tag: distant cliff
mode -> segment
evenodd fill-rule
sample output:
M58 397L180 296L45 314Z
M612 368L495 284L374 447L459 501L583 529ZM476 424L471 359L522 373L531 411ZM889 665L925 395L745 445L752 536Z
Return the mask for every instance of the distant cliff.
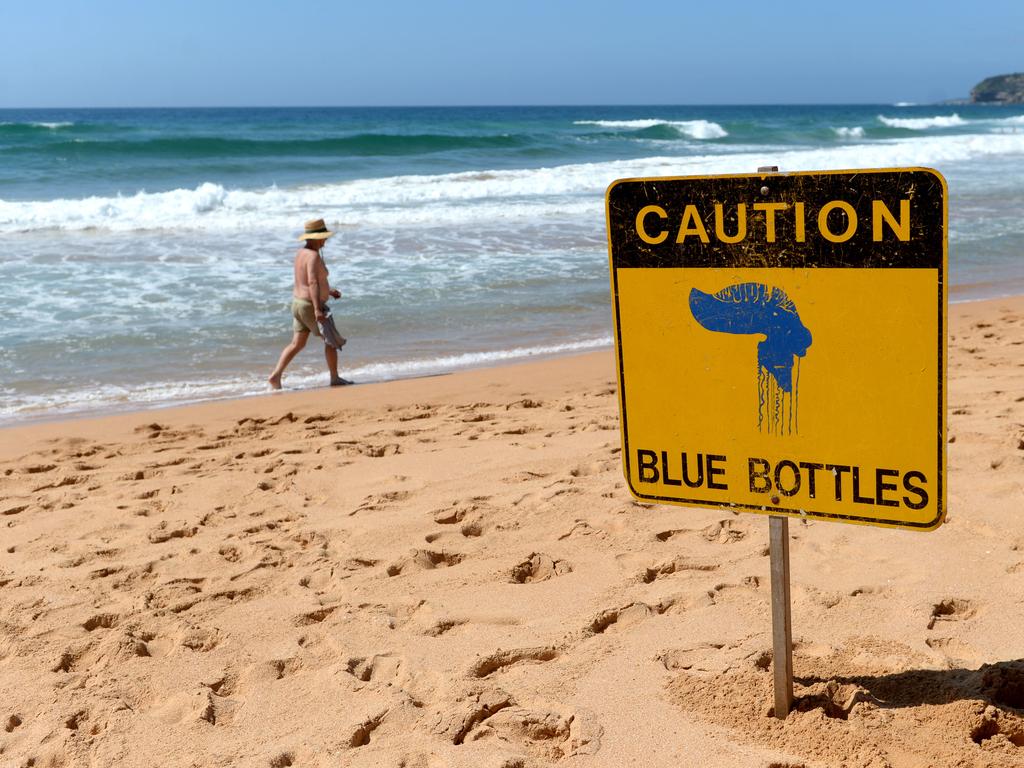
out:
M975 103L987 103L1020 104L1024 103L1024 73L1009 74L996 76L987 78L974 87L971 92L971 101Z

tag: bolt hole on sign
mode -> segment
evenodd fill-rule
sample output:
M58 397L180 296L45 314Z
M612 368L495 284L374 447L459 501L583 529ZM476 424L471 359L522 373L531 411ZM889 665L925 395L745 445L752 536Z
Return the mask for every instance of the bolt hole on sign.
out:
M625 476L632 495L643 501L703 506L917 530L935 530L945 517L947 195L945 179L932 168L907 168L617 180L607 190L606 205Z

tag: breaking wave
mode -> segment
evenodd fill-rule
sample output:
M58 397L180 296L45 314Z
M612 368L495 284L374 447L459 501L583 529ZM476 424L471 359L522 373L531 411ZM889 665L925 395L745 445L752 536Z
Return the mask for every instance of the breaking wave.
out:
M882 115L878 115L878 120L888 127L912 130L925 130L935 128L949 128L963 126L968 122L955 113L948 116L937 116L918 118L890 118Z
M187 189L122 196L36 201L0 201L0 234L50 229L123 231L165 229L194 230L292 229L308 209L322 210L329 219L345 226L417 227L491 221L527 220L550 215L599 215L602 191L616 178L749 172L763 163L764 151L688 156L666 156L528 169L478 171L431 175L408 175L295 188L231 189L209 182ZM779 151L772 156L784 170L831 170L864 167L936 166L985 156L1024 154L1024 133L990 133L968 135L846 143L841 146Z
M855 126L853 127L834 127L833 130L837 136L844 139L853 138L863 138L865 134L863 126Z
M728 133L720 124L706 120L674 121L655 119L638 119L636 120L586 120L574 121L574 125L588 125L611 129L628 130L644 130L661 127L666 127L675 131L678 135L694 139L703 140L717 139L727 137Z

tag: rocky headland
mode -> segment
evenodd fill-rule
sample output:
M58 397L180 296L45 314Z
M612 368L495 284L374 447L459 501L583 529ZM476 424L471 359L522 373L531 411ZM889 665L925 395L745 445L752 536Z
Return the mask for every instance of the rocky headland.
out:
M970 102L975 103L1024 104L1024 73L1013 73L986 78L973 88L970 95Z

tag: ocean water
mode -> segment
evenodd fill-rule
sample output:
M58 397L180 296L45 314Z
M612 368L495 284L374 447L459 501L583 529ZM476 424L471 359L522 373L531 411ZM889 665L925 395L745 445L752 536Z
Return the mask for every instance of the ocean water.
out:
M608 183L620 177L752 172L769 163L788 171L925 165L941 170L950 184L950 297L955 301L1024 291L1024 107L857 104L850 106L392 108L73 110L0 110L0 424L65 414L137 408L258 393L288 339L291 262L304 219L323 216L338 233L324 252L333 282L344 294L333 310L349 343L342 356L343 376L369 382L610 346L611 336L603 198ZM326 384L323 357L312 343L285 373L287 388Z

